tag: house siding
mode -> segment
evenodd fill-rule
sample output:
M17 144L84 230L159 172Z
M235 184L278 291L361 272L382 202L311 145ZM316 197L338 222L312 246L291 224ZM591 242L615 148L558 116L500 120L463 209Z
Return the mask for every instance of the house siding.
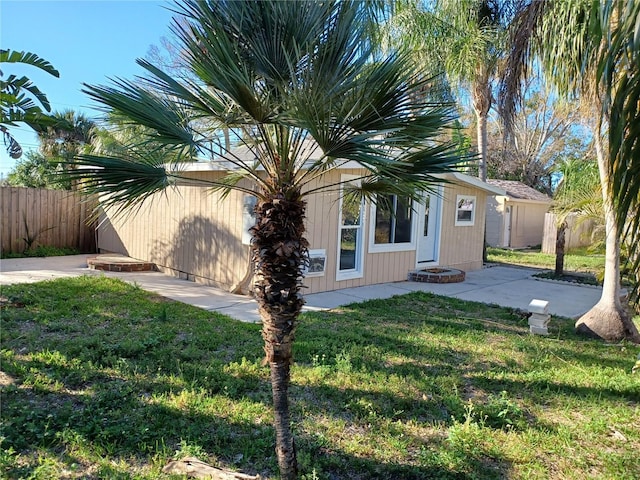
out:
M549 204L545 203L529 203L513 201L510 200L507 204L512 206L512 215L511 219L512 223L510 248L521 248L541 245L544 231L544 223L545 215L549 208Z
M476 270L482 268L482 249L483 249L487 194L479 189L458 185L450 185L445 185L443 204L439 265L452 267L467 271ZM456 195L467 195L476 197L476 212L473 226L455 226L456 212Z
M133 216L113 217L107 213L98 231L98 246L100 251L121 253L137 259L155 263L161 271L199 282L230 290L242 283L250 272L249 246L242 243L244 193L231 192L223 202L220 195L200 186L181 186L154 196ZM304 293L313 293L366 285L406 280L408 272L416 268L416 250L368 253L369 238L370 207L366 205L362 231L364 253L362 278L336 281L338 250L339 192L334 190L309 194L307 198L306 236L311 250L321 249L326 252L325 273L320 276L308 276L304 281ZM482 250L487 194L476 188L446 183L443 190L440 248L437 264L459 268L466 271L482 268ZM476 197L476 210L474 226L464 227L454 225L456 213L456 195L472 195ZM342 169L330 172L322 178L322 184L336 184L342 174L362 174L361 170ZM214 180L221 172L199 172L190 174L195 178ZM320 186L319 180L315 180L306 186L307 192Z
M162 272L227 289L231 288L243 279L249 267L249 247L242 244L242 208L244 194L232 191L224 201L220 201L220 194L211 192L205 188L196 186L181 186L152 196L134 216L112 216L107 212L106 217L98 229L98 246L101 252L121 253L137 259L154 262ZM202 176L211 178L217 174L207 173Z

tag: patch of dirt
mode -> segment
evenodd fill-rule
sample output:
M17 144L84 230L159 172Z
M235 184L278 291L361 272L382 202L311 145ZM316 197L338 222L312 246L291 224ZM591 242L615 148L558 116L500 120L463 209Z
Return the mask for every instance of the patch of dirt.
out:
M12 385L15 383L15 379L9 375L2 371L0 371L0 387L4 387Z

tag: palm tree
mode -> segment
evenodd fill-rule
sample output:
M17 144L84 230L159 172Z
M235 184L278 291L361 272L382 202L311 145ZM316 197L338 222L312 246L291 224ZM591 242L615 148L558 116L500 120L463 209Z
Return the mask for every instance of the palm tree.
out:
M96 122L82 113L77 113L72 110L66 110L61 112L55 112L50 116L55 120L55 124L46 126L42 126L36 129L40 145L40 152L46 157L50 159L62 159L66 161L71 160L73 157L89 147L95 135L96 129Z
M14 127L21 123L25 123L35 129L52 124L53 120L42 111L49 112L51 108L47 98L27 76L18 77L10 74L5 80L4 73L0 70L0 122L0 130L3 134L4 143L11 158L18 159L22 154L22 148L10 133L7 127ZM27 52L20 52L3 49L0 52L0 63L19 63L32 66L48 73L59 78L59 73L50 63L34 54Z
M638 27L640 23L640 1L615 2L609 1L601 4L598 17L602 22L597 32L602 35L606 48L601 50L597 72L602 83L605 97L605 105L610 113L609 118L609 152L608 164L611 183L611 195L616 211L618 228L625 233L626 243L629 247L629 256L636 281L633 294L637 302L640 288L640 252L638 239L640 238L640 177L638 173L640 166L640 131L640 109L638 103L640 96L640 37Z
M177 80L145 60L137 61L148 73L145 81L116 80L112 86L87 86L85 91L105 109L144 127L149 144L173 151L172 159L156 148L129 150L130 154L114 156L82 155L73 162L81 167L70 172L77 178L84 178L83 190L102 194L103 206L122 212L157 192L183 181L179 168L179 160L209 153L218 133L205 127L212 124L226 125L250 152L256 161L245 161L217 140L223 158L235 167L221 180L209 185L226 193L233 188L257 196L256 224L252 229L252 252L256 278L255 292L261 316L266 361L270 367L276 432L276 453L282 479L297 478L295 446L291 431L288 397L292 348L298 317L304 302L299 292L308 255L304 221L307 196L317 191L310 187L318 178L352 160L366 169L358 188L351 184L347 193L375 199L377 193L421 198L419 192L432 186L435 174L452 170L457 160L450 146L434 140L453 117L450 105L414 101L417 92L422 92L429 81L418 76L407 56L399 51L374 63L367 31L368 11L357 1L301 2L207 1L183 0L175 9L186 21L174 20L173 28L183 53L181 58L196 80ZM341 187L335 184L322 187L335 190Z
M421 0L397 1L396 11L390 22L390 35L400 43L408 46L414 50L418 62L428 70L444 68L450 81L467 86L476 120L477 147L479 158L478 177L484 181L487 177L487 152L488 148L487 123L489 114L493 101L493 90L497 82L500 60L504 56L506 47L506 31L514 10L514 1L470 0L439 0L431 7L427 7Z
M615 148L621 137L610 137L612 141L608 143L605 135L607 124L611 120L609 131L620 132L620 127L608 101L612 90L622 98L623 103L629 101L627 93L621 93L615 82L623 71L627 79L626 63L610 64L607 56L611 53L608 47L609 40L619 29L617 19L628 13L624 9L633 6L634 2L617 2L609 0L601 4L587 0L543 2L532 1L526 4L517 17L513 37L518 39L510 56L514 66L538 55L547 79L565 96L579 95L585 108L590 108L590 117L595 119L592 128L601 186L606 230L606 250L605 273L601 300L575 324L577 331L612 341L628 338L640 343L640 334L620 300L620 226L624 225L628 211L623 204L615 201L610 173L624 177L628 174L619 171L619 165L610 164L609 143ZM512 99L506 103L513 105L512 98L518 96L518 89L523 71L517 67L506 70L514 75L505 82L508 88L501 93ZM600 82L604 63L610 67L610 84ZM635 144L637 138L626 133L628 143ZM637 116L637 97L630 102L635 106ZM602 10L609 12L609 16L602 16ZM625 150L618 145L617 151Z
M556 222L558 229L556 244L556 262L555 275L559 277L564 274L565 234L567 227L567 220L569 216L574 216L578 222L591 221L594 227L591 233L592 241L599 237L603 230L604 214L600 181L597 163L591 159L570 157L556 165L555 172L561 174L561 179L556 188L552 209L556 216Z
M96 136L97 126L94 120L81 113L77 113L72 110L66 110L61 112L54 112L50 116L53 123L46 125L40 125L34 126L40 143L39 148L40 154L50 163L53 170L69 168L69 163L77 154L90 152L92 142ZM74 183L67 180L66 182L58 182L58 184L70 189L74 187Z

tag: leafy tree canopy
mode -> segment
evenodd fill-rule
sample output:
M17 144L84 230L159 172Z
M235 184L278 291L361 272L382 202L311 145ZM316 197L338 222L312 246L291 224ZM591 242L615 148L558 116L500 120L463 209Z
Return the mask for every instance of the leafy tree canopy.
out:
M38 152L28 151L22 158L17 161L15 166L8 175L6 181L8 185L35 188L58 189L71 190L71 182L58 174L61 167L57 162L49 161L45 156Z

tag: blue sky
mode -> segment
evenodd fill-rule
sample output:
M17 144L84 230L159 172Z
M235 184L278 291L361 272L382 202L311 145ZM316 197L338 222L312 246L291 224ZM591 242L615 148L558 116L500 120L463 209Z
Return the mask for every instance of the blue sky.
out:
M25 74L47 95L53 110L73 109L94 117L100 113L91 108L91 101L81 91L82 83L95 84L108 84L108 77L132 78L143 71L135 63L136 58L144 57L152 45L160 46L162 37L169 37L172 12L166 9L173 4L162 0L0 0L0 46L4 49L33 52L52 63L60 72L60 78L55 78L31 67L18 69L15 64L2 64L5 79L9 74ZM10 130L26 150L37 148L36 136L25 126ZM15 163L7 154L4 145L0 142L0 173L6 176Z

